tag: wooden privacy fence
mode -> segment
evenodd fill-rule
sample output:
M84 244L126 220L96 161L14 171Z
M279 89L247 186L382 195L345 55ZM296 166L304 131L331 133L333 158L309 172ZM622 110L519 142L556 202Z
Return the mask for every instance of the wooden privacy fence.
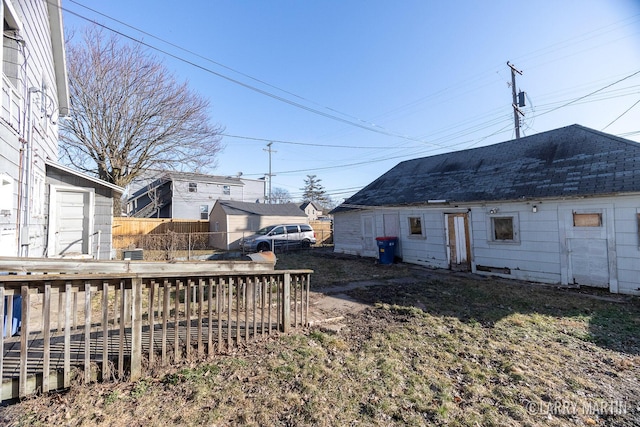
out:
M310 270L255 271L242 272L237 271L198 273L128 273L0 275L0 312L6 313L0 320L0 375L2 379L2 400L69 387L74 381L87 382L112 379L139 379L143 374L143 367L176 362L183 358L203 358L227 351L240 343L249 343L253 338L308 324ZM13 319L22 322L18 334L12 336ZM22 311L17 317L15 310Z
M200 233L209 231L209 220L191 220L164 218L144 218L122 217L114 217L112 226L113 236L125 236L145 234L163 234L168 232L183 233Z

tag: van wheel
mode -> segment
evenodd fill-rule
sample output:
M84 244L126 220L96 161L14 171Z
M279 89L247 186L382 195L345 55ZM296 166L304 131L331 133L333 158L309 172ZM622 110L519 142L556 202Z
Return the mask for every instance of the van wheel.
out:
M268 243L262 242L257 247L257 251L260 252L264 251L268 251L270 250L270 246Z
M302 248L310 248L311 244L311 242L309 240L305 239L306 240L302 240L301 245Z

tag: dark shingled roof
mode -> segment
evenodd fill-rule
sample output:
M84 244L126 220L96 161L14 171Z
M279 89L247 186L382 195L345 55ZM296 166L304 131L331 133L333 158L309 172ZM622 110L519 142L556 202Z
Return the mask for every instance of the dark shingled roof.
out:
M307 218L306 214L300 209L298 204L293 203L281 204L272 204L254 203L234 201L227 201L219 200L217 201L228 215L244 215L251 214L263 216L282 216Z
M473 202L557 197L590 196L630 192L640 192L640 144L578 125L566 127L518 139L483 147L405 161L396 166L344 202L342 209L354 205L375 206L424 204L429 200L445 200L449 202Z

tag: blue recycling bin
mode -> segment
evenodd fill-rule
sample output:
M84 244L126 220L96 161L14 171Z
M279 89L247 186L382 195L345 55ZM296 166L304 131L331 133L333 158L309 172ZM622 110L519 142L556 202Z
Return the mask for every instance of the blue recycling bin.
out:
M4 305L5 309L3 314L4 318L4 327L2 332L3 336L7 336L6 331L9 326L11 333L10 335L12 336L17 334L21 325L22 311L22 296L17 295L13 297L13 304L12 319L7 319L8 310L7 309L8 300L9 298L5 296L4 299Z
M376 237L379 255L379 264L393 264L395 255L395 248L397 244L397 237L386 236L382 237Z

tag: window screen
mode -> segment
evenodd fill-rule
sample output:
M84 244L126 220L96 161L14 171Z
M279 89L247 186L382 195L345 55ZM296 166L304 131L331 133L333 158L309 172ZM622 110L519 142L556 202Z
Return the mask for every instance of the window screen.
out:
M410 235L422 235L422 230L421 217L409 217L409 223Z
M513 217L493 217L492 220L493 224L494 240L502 240L500 241L514 240L514 234Z

